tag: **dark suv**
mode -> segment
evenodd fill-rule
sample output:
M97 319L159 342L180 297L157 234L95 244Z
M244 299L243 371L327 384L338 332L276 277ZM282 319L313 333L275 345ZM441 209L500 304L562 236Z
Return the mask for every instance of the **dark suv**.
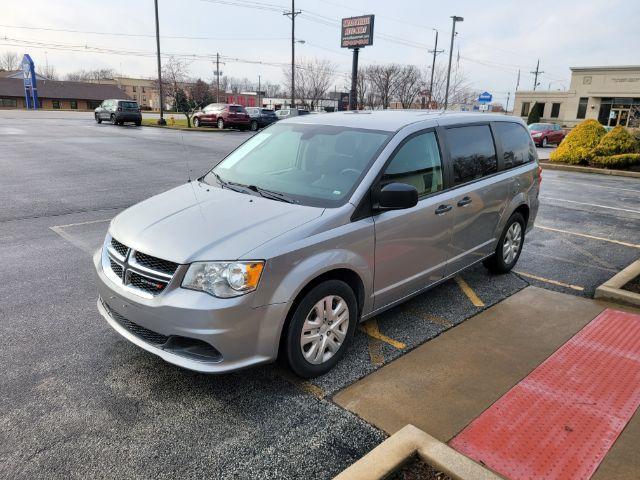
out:
M141 125L142 118L140 108L137 102L129 100L108 99L103 101L101 105L94 110L94 116L97 123L102 123L102 121L109 121L115 125L122 125L126 122L131 122L138 126Z
M256 131L258 128L262 128L267 126L277 121L278 119L275 113L275 111L268 109L256 107L247 107L246 110L251 117L250 128L252 131Z
M196 112L193 116L193 123L195 127L210 125L214 125L221 129L230 127L245 130L250 127L250 119L249 115L243 106L235 104L214 103L206 106L202 111Z

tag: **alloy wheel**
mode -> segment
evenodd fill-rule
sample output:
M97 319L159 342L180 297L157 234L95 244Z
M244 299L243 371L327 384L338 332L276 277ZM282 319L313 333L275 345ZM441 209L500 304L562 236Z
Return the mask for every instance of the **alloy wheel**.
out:
M504 263L508 265L511 264L516 257L520 249L522 241L522 228L519 222L516 221L510 226L504 239L502 251Z
M315 304L307 315L301 331L300 346L303 357L311 364L318 365L327 361L335 355L343 345L349 329L349 308L347 303L342 297L335 295L327 295Z

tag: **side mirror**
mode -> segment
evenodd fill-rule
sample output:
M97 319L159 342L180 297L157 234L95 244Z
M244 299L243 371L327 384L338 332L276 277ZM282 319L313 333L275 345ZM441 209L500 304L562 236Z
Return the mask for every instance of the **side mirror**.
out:
M381 188L378 197L378 205L379 209L386 209L393 210L410 208L416 205L418 201L418 194L417 190L414 186L402 183L390 183Z

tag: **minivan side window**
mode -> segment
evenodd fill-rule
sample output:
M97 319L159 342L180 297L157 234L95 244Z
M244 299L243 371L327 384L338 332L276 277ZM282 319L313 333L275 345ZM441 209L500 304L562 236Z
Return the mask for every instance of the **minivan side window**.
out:
M530 135L522 125L509 122L496 122L494 125L494 131L501 142L504 154L504 170L519 166L534 160L535 156L533 143L531 140Z
M497 157L492 135L488 125L474 125L447 129L447 144L454 172L454 185L462 184L497 172L498 168Z
M436 137L434 132L426 132L410 139L398 150L391 161L387 166L381 180L383 184L394 182L404 183L414 186L417 190L419 195L425 195L442 190L443 186L442 164Z

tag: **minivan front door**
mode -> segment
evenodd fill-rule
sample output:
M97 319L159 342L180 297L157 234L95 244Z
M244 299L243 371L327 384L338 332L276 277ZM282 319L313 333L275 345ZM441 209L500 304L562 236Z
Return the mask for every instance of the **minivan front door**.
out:
M493 137L489 125L480 124L456 127L446 129L446 142L449 155L449 161L455 197L453 203L453 229L451 239L449 258L447 264L446 275L450 275L488 256L494 250L498 225L505 207L511 180L498 175L498 162Z
M390 182L405 183L413 186L418 190L419 200L416 206L404 210L384 211L374 215L375 241L374 310L390 304L442 279L445 269L453 219L452 192L443 192L443 172L438 142L434 131L425 131L410 136L401 144L386 167L380 182L379 188Z

